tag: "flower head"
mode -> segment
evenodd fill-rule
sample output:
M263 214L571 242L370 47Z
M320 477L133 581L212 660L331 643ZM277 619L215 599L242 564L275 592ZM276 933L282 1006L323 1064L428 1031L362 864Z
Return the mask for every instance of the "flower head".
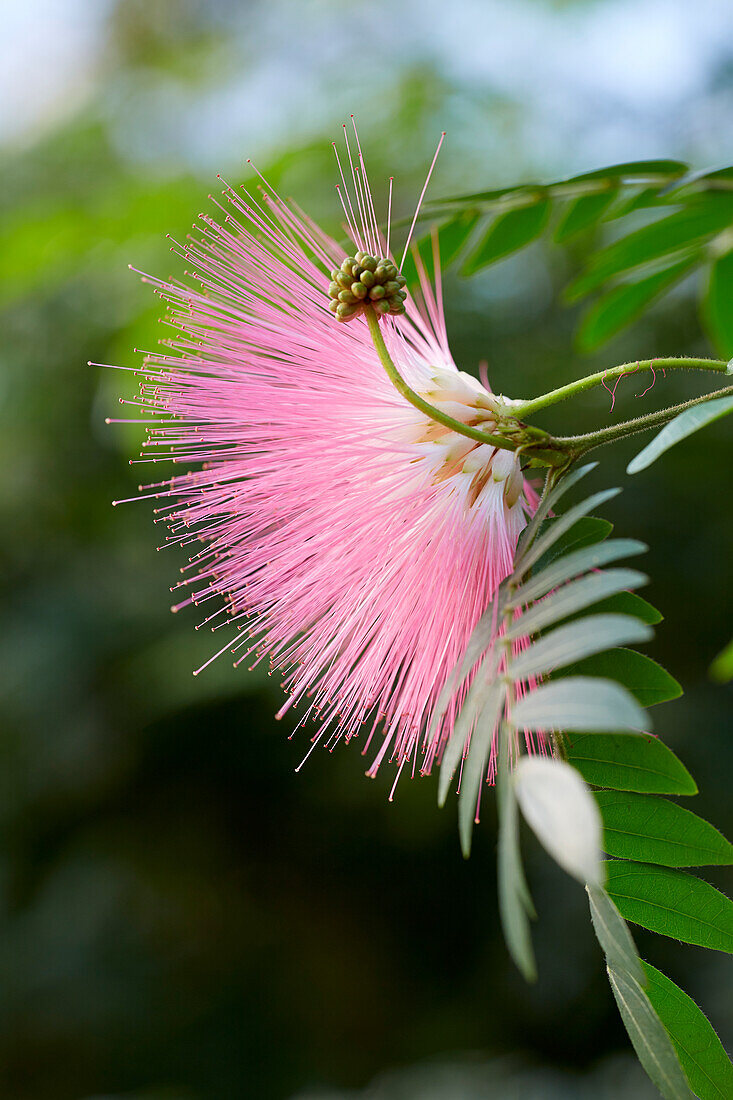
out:
M329 307L339 321L347 322L362 313L368 305L379 315L387 314L398 315L405 314L406 280L392 261L385 257L378 258L359 250L354 257L347 256L338 268L331 270L331 281L328 288Z
M191 281L184 285L151 280L170 307L169 322L178 330L168 353L147 356L140 398L154 418L148 446L187 470L149 488L170 528L168 541L199 545L178 588L186 594L173 610L192 603L207 610L214 629L232 623L240 633L219 652L232 648L236 665L267 661L282 675L288 703L301 703L302 718L321 717L312 741L332 746L365 730L366 748L376 740L370 775L385 757L428 773L451 732L463 693L457 692L441 721L430 726L437 699L498 583L508 574L532 498L514 453L457 433L408 403L387 378L360 312L367 302L381 309L383 341L406 383L433 406L464 424L492 432L499 406L486 385L455 367L448 345L439 284L435 290L419 266L419 286L405 299L405 282L376 223L361 150L354 174L359 223L345 187L341 194L356 252L352 258L307 217L268 189L257 203L246 190L226 187L219 221L202 213L199 238L182 248Z

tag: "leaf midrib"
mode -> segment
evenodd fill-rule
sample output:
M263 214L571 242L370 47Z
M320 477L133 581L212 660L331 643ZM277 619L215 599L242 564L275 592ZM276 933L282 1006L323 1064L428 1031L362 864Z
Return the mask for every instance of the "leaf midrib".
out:
M636 771L643 772L672 780L676 779L674 775L650 768L628 763L596 757L584 757L573 753L570 760L574 760L604 764L626 768Z
M686 914L657 902L635 896L622 893L612 887L607 887L607 891L610 896L638 902L671 914L684 917L686 919L693 921L718 933L725 935L733 941L733 935L725 930L697 916Z
M675 842L663 837L655 836L652 834L639 833L607 826L604 820L604 831L641 839L649 840L664 845L675 848L687 849L691 851L705 852L712 855L718 854L716 848L709 848L704 845L695 845L683 842Z

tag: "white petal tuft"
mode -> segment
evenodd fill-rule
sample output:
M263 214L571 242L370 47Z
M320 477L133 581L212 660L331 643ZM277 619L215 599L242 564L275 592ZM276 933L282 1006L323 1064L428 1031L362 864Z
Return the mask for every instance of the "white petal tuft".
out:
M514 778L517 798L525 818L543 845L563 869L583 883L602 885L601 849L602 823L599 810L590 790L576 770L564 762L541 757L523 756L516 767Z

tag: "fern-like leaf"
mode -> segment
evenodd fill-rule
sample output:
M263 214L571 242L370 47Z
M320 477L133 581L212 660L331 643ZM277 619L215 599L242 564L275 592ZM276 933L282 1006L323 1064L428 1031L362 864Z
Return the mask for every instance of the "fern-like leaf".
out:
M587 465L561 480L544 497L518 544L514 570L499 587L440 697L433 722L438 722L457 687L468 684L465 702L442 760L439 796L442 805L461 766L458 814L462 850L467 857L483 779L496 775L499 811L498 867L500 917L510 955L528 981L537 975L529 925L534 912L522 865L518 827L519 808L552 857L572 875L587 883L594 929L606 957L609 979L622 1019L644 1068L667 1099L693 1100L687 1075L705 1098L725 1095L733 1071L709 1022L683 992L640 960L622 913L654 930L657 912L669 910L669 890L679 885L686 906L675 924L656 929L697 944L708 944L696 930L711 918L705 907L714 906L721 921L730 923L730 902L708 884L669 867L728 861L733 850L711 825L652 792L691 794L697 789L685 769L661 743L643 735L652 727L643 706L679 693L679 685L652 660L622 647L649 641L658 612L629 591L647 582L644 573L612 565L647 549L633 539L605 539L608 528L594 520L579 546L573 532L589 520L591 510L616 494L617 489L595 493L561 515L548 518L563 494L593 468ZM549 753L569 761L521 758L524 739L540 737ZM627 877L643 883L643 897L633 904L618 892L619 873L626 869ZM671 991L686 1008L681 1019L670 1011ZM709 946L727 949L726 926ZM609 855L624 855L602 867L598 856L603 847ZM585 668L601 671L603 678L576 674ZM607 671L628 682L633 691L604 675ZM583 776L599 788L594 797ZM638 793L614 795L614 788Z

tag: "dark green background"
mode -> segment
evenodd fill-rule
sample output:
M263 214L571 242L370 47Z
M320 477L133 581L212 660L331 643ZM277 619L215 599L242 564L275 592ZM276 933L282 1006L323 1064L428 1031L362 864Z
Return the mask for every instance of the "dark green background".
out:
M357 745L314 754L300 775L293 771L308 746L307 735L271 718L280 701L276 684L220 661L195 680L190 673L213 651L211 634L194 632L195 615L168 615L177 551L154 552L161 536L146 502L112 510L110 500L130 496L149 472L126 462L139 449L140 431L103 424L135 390L130 375L86 366L87 359L133 366L158 337L158 300L127 270L127 262L167 277L180 271L164 235L184 236L220 171L244 180L244 156L254 153L277 185L338 232L330 142L347 110L357 109L373 180L398 176L397 214L408 214L442 127L454 133L436 173L433 195L560 172L564 117L555 117L554 154L532 141L532 106L446 70L413 49L369 94L368 56L353 54L364 14L344 4L314 3L311 17L335 32L332 68L314 71L310 97L280 104L268 135L243 149L247 112L268 111L294 48L293 6L153 2L108 5L91 92L76 106L6 143L0 236L2 324L2 627L3 711L0 769L0 1094L20 1100L115 1097L162 1100L351 1096L379 1076L368 1095L381 1098L650 1096L618 1022L581 891L526 837L530 879L541 919L535 932L541 980L527 989L507 959L497 925L494 802L489 796L470 863L460 858L454 805L437 810L435 779L401 782L395 802L388 805L389 769L369 783ZM656 729L693 770L702 790L694 808L731 833L731 695L708 681L705 669L731 635L732 537L730 419L695 437L634 480L622 473L636 443L605 453L592 487L623 483L626 491L604 510L621 534L649 542L650 597L667 617L649 649L684 684L685 698L656 711ZM449 275L445 290L450 341L459 366L471 370L486 356L496 390L525 397L589 371L644 355L711 354L696 313L692 281L591 360L572 352L576 312L560 305L558 295L593 237L568 254L541 244L469 281ZM729 1045L733 1037L728 959L638 933L639 948L702 1003ZM639 130L626 118L631 154L731 158L732 124L708 146L691 125L659 149L638 148L657 116L638 102ZM263 54L273 57L273 83L246 105L222 95L218 116L190 112ZM670 378L638 402L633 378L620 387L617 413L626 416L694 393L695 378ZM545 425L574 431L609 421L609 398L601 391L547 415ZM732 91L731 64L704 74L698 107ZM403 26L393 7L372 3L372 17ZM567 145L567 172L600 165L576 162L581 152ZM171 142L157 141L146 112L152 109ZM521 37L532 6L508 30ZM237 136L221 158L228 126Z

